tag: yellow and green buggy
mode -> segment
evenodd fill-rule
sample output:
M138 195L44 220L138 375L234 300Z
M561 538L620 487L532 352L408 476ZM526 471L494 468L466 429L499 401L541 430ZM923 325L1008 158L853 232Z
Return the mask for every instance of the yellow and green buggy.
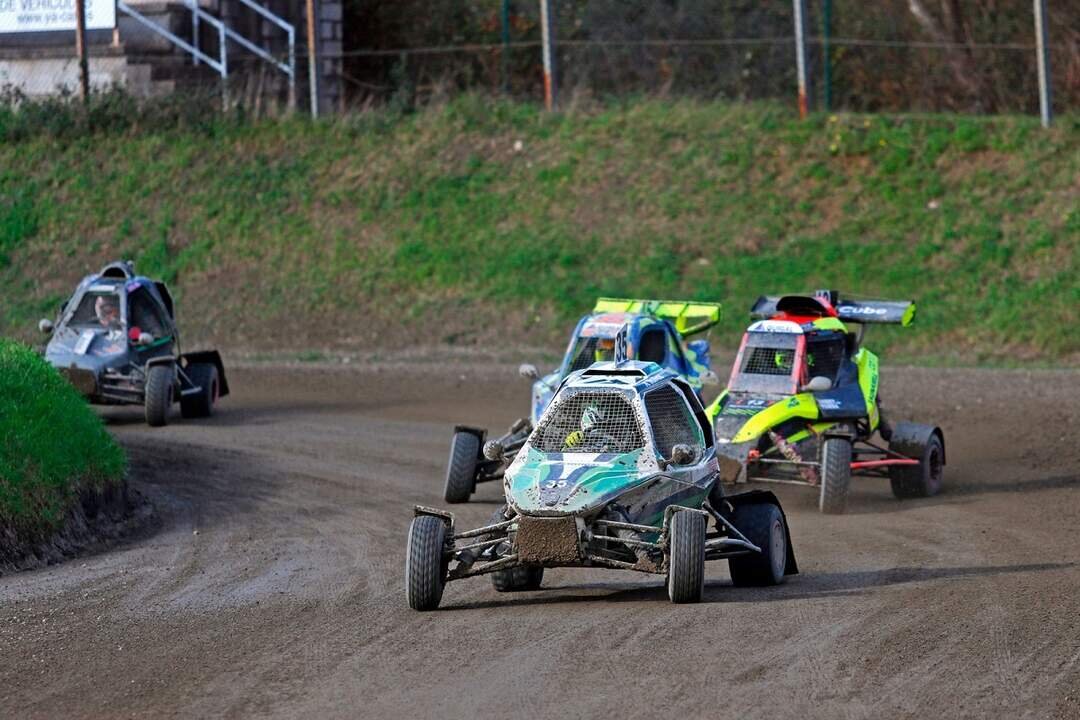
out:
M821 512L844 513L853 475L887 477L896 498L926 497L941 491L945 458L944 435L939 427L909 422L888 423L883 415L879 393L879 363L876 355L860 345L866 325L877 323L909 325L914 318L915 302L859 299L840 295L837 291L819 291L813 295L762 296L751 309L752 323L743 337L727 387L708 408L726 483L761 481L791 483L817 487Z

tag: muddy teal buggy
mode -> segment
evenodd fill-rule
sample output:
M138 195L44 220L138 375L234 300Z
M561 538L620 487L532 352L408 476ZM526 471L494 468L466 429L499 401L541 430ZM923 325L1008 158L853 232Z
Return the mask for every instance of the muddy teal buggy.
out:
M560 382L570 374L598 362L614 360L617 342L623 344L625 358L654 363L674 371L698 394L705 384L718 384L719 380L710 368L709 343L703 335L720 320L721 307L718 303L599 298L591 313L581 318L573 332L561 365L551 373L541 378L534 365L524 365L519 369L522 376L533 381L530 416L517 421L497 441L505 448L507 460L512 460L548 404ZM487 429L461 425L454 428L444 488L444 500L449 503L467 502L478 484L501 479L508 463L502 460L492 461L483 456L482 449L487 439Z
M727 560L734 585L776 585L797 570L786 520L778 500L771 492L760 491L724 496L711 429L700 400L691 385L673 371L650 362L597 363L568 375L502 477L506 503L485 527L460 531L451 512L417 506L409 533L404 580L410 607L426 611L439 606L447 582L488 574L497 592L539 590L546 567L596 567L629 570L666 576L669 598L676 603L697 602L703 595L705 561ZM484 446L485 458L502 461L507 450L494 440Z

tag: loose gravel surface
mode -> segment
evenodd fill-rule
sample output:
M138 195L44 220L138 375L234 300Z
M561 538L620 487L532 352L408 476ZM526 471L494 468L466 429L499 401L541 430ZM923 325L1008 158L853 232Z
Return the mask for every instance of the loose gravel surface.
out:
M775 485L788 515L802 573L776 589L733 589L724 563L710 564L704 603L673 607L660 577L614 571L548 570L542 591L497 595L485 577L449 585L439 612L410 612L403 591L404 548L413 504L439 505L452 424L507 426L526 409L527 389L508 365L464 365L374 365L358 367L248 367L230 374L234 391L214 418L148 429L137 408L102 411L132 457L133 487L153 501L161 521L155 530L107 552L0 579L0 715L7 717L205 717L538 718L543 717L1080 718L1080 373L885 368L882 386L891 416L940 423L947 438L946 490L939 498L897 502L882 479L858 482L844 517L821 516L808 489ZM500 501L501 487L489 483L457 511L462 526L483 523Z

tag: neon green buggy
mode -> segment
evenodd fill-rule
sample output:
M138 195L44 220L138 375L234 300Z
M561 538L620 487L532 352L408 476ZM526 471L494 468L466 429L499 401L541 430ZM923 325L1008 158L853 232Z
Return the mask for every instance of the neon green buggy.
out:
M910 325L915 314L915 302L855 299L832 291L819 291L811 296L760 297L751 310L755 322L745 332L727 387L706 410L713 424L724 482L770 481L808 485L819 489L819 508L826 513L845 512L852 475L887 477L896 498L930 497L941 491L945 461L944 435L939 427L908 422L888 423L883 415L879 393L878 357L860 344L868 323Z

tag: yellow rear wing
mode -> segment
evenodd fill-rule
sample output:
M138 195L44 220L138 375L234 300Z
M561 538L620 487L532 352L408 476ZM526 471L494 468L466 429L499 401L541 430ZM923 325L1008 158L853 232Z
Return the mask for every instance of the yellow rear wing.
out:
M593 310L594 313L608 312L617 313L639 313L653 316L670 321L680 335L684 337L705 331L718 323L721 317L721 303L657 300L634 299L598 298Z

